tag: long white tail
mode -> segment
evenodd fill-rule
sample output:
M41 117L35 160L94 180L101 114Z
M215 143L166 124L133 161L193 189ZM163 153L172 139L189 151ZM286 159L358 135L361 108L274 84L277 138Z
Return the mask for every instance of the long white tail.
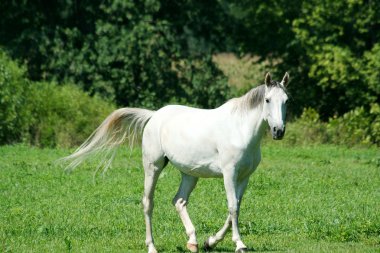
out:
M106 170L110 165L116 153L116 148L128 140L131 147L137 141L139 133L141 134L146 124L153 115L154 111L136 108L121 108L110 114L82 145L72 154L62 159L62 160L71 162L66 168L66 170L72 170L89 157L95 155L102 155L102 160L97 170L102 167Z

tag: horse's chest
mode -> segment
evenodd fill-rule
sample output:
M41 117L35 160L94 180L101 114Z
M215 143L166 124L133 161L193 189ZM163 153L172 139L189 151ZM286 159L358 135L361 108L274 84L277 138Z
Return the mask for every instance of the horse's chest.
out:
M237 171L240 178L244 178L248 177L255 171L259 164L261 160L261 157L260 150L259 150L254 153L248 156L247 157L247 158L237 163L236 166Z

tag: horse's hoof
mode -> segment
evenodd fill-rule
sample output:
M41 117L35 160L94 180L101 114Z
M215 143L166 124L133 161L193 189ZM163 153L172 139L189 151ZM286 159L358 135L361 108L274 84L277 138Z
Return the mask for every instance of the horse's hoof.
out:
M248 249L246 248L242 248L238 249L234 252L237 253L244 253L248 252Z
M214 248L210 245L209 238L207 238L207 239L204 243L203 249L206 251L209 251L213 249Z
M187 243L187 249L192 252L194 253L198 252L198 244Z

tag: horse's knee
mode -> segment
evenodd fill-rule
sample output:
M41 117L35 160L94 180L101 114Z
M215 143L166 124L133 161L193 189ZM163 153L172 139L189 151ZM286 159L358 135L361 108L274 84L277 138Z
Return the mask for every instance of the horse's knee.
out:
M231 206L227 209L229 210L229 215L230 213L231 217L235 217L239 214L239 210L238 210L237 206Z
M147 214L151 212L153 208L153 201L148 198L145 195L142 199L142 202L141 202L143 206L144 213Z
M179 199L177 195L172 199L172 205L175 206L176 206L178 199Z
M173 197L172 203L175 207L178 212L181 212L186 205L187 205L187 201L182 198L175 197L174 199Z

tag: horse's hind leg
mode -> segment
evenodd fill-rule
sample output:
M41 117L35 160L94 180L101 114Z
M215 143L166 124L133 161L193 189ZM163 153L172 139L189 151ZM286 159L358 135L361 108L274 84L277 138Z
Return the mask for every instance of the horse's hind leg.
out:
M198 252L198 245L196 237L195 228L191 221L191 220L187 211L187 207L189 197L192 191L196 185L198 178L182 173L182 178L180 186L177 193L173 199L172 203L175 205L177 211L184 225L186 232L189 237L187 244L187 248L192 252Z
M153 237L152 232L152 215L154 203L153 200L155 187L160 173L167 163L167 159L164 157L152 163L147 157L143 156L143 162L145 174L144 187L144 195L142 201L144 212L146 227L146 245L148 248L148 253L157 253L157 250L155 249Z

